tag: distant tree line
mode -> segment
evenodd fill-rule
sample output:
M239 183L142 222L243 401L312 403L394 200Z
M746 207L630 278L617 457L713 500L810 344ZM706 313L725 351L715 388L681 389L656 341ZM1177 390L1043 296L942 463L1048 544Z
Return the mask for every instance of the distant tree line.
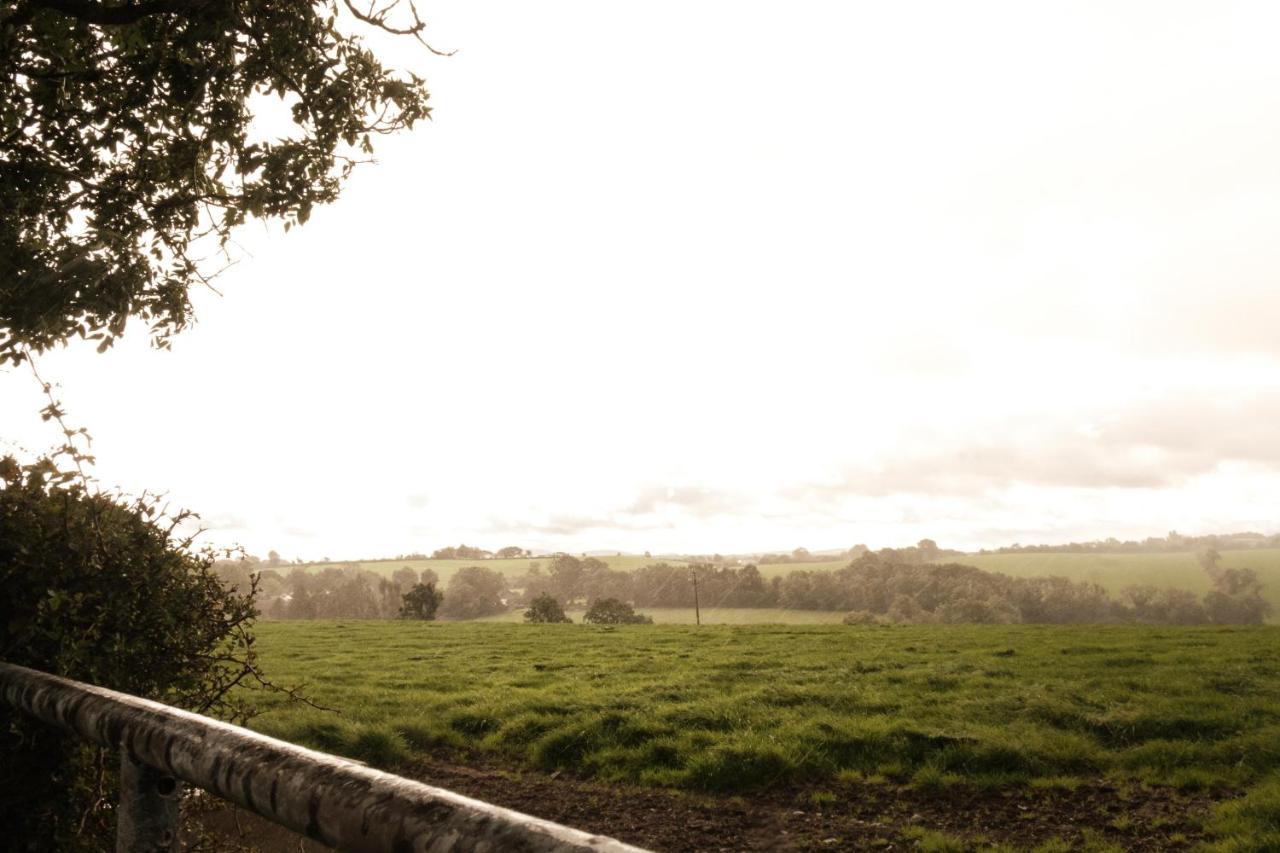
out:
M1165 537L1151 537L1141 540L1120 540L1114 537L1105 539L1054 545L1025 545L1017 544L978 552L983 554L1034 553L1177 553L1210 549L1221 550L1240 550L1260 548L1280 548L1280 533L1270 535L1254 532L1244 532L1195 536L1186 536L1171 530Z
M791 607L827 602L821 609L848 610L845 622L1049 624L1141 623L1150 624L1260 624L1271 610L1255 572L1249 569L1216 569L1210 575L1213 589L1201 598L1187 590L1132 585L1113 598L1099 584L1058 577L1018 578L957 564L902 565L887 562L869 554L844 569L828 573L794 573L783 582ZM807 582L807 591L797 588Z
M530 551L518 546L507 546L493 552L476 547L461 545L448 547L435 550L431 555L430 559L443 560L475 560L500 559L515 559L532 556Z
M294 568L286 574L270 569L259 570L249 561L221 561L214 566L214 571L225 586L243 590L250 590L253 577L257 577L258 605L266 617L281 619L314 619L337 618L384 619L402 618L429 619L439 616L451 619L470 619L499 614L508 610L511 602L506 578L500 573L483 567L466 567L454 573L446 587L441 590L438 575L431 568L420 571L405 566L387 575L361 569L357 563L327 567L318 571Z
M267 617L287 619L358 618L473 619L525 608L528 622L556 622L566 619L565 608L586 607L590 621L611 623L643 620L633 608L692 608L696 581L699 605L706 608L773 608L847 612L847 622L1050 624L1135 623L1170 624L1260 624L1271 610L1253 569L1221 569L1219 552L1207 548L1198 555L1213 588L1204 597L1187 590L1132 585L1113 597L1099 584L1060 577L1017 578L960 564L926 562L927 546L866 552L840 570L794 570L766 581L755 564L739 567L706 563L683 565L659 562L629 571L615 569L599 558L555 554L544 565L535 560L522 575L506 575L480 565L458 569L442 590L435 572L404 567L385 577L352 564L310 572L295 567L286 574L270 569L256 571L246 562L220 563L215 569L226 584L249 590L252 573L257 576L259 603ZM897 559L905 551L911 563Z
M926 538L919 541L916 545L903 548L885 548L874 552L882 558L896 563L913 564L934 561L945 557L962 556L964 552L940 548L934 540ZM858 544L842 554L815 554L802 547L794 549L790 554L774 553L759 555L757 562L761 565L826 562L836 559L845 558L855 560L868 553L874 553L864 544Z

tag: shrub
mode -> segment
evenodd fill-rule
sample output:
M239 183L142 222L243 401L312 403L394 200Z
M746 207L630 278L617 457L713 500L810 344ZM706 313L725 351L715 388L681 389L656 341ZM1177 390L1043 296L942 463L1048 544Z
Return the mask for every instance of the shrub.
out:
M614 598L603 598L594 602L583 617L584 622L595 624L652 624L652 617L635 613L634 608L629 604Z
M403 619L426 620L434 620L438 609L444 597L431 583L418 583L402 596L402 603L399 613L399 618Z
M525 621L531 623L551 623L556 624L571 623L572 621L565 613L559 602L549 594L544 593L534 598L524 614Z
M48 459L23 467L11 458L0 459L0 632L0 659L243 723L250 711L227 697L231 685L257 672L249 627L254 616L253 589L226 589L212 572L213 554L192 552L189 541L174 537L174 529L185 517L167 518L146 498L133 501L92 491L87 485L58 472ZM12 849L98 850L110 846L111 814L101 804L114 802L116 754L103 755L72 737L0 707L0 824Z

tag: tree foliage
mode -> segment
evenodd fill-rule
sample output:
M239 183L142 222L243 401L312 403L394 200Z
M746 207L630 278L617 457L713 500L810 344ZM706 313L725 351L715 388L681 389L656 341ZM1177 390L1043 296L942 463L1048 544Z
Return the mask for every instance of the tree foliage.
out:
M583 617L584 623L599 624L652 624L652 617L635 613L634 608L628 603L612 598L604 598L593 602Z
M493 554L486 550L476 547L461 544L457 546L451 546L435 550L431 555L431 559L444 560L482 560L491 558Z
M565 613L563 608L557 600L548 594L544 593L535 597L524 614L524 620L530 623L565 624L573 622Z
M506 610L505 600L508 592L506 578L501 574L488 568L472 566L459 569L449 580L440 614L453 619L470 619L499 614Z
M96 492L58 471L48 459L26 467L9 458L0 459L0 654L0 659L241 722L253 711L231 688L258 678L250 624L254 615L253 588L227 589L211 571L212 555L192 552L189 541L174 534L182 517L166 518L149 499L129 500ZM69 736L0 707L0 824L15 850L101 850L109 833L109 814L98 806L116 801L112 789L117 756L106 756Z
M1098 584L1059 577L1018 578L957 564L901 564L888 562L873 554L868 554L835 572L794 572L781 582L779 603L787 608L848 610L851 625L868 622L1038 624L1136 623L1163 624L1259 624L1270 611L1255 572L1247 569L1226 570L1213 577L1214 589L1200 601L1190 591L1139 586L1128 588L1116 599Z
M160 344L188 323L192 311L188 292L226 263L222 251L234 228L253 217L303 224L317 205L333 201L352 166L372 151L372 137L406 128L429 115L425 85L419 77L387 69L352 31L358 22L419 36L424 26L410 5L411 23L397 25L383 12L325 0L146 0L112 4L93 0L0 0L0 360L20 361L26 348L37 352L75 336L97 340L103 349L122 333L130 316L145 320ZM285 130L263 124L263 109L274 100Z
M443 598L443 594L436 590L433 584L418 583L403 595L399 617L403 619L424 620L434 620L438 609Z

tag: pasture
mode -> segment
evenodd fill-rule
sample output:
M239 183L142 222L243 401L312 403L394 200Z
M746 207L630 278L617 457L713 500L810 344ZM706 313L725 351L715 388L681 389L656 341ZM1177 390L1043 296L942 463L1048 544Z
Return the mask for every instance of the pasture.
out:
M703 607L701 611L701 624L706 625L780 624L788 625L840 624L845 614L837 611L820 611L779 608L737 608ZM637 607L637 613L651 616L657 625L696 625L697 617L694 608ZM524 609L520 608L509 612L476 620L482 622L524 623ZM579 607L566 610L566 614L576 623L581 622L585 609Z
M824 561L800 563L764 564L757 566L761 574L765 579L784 576L795 570L818 571L830 571L842 568L849 564L849 558Z
M1145 585L1185 589L1202 595L1210 590L1210 580L1192 552L1178 553L1092 554L1078 553L1031 553L968 555L944 560L1019 577L1059 575L1070 579L1095 582L1114 594L1128 586ZM1223 550L1220 563L1223 568L1249 568L1255 570L1263 585L1263 594L1273 606L1272 622L1280 616L1280 549Z
M725 803L794 796L833 812L881 793L884 802L926 801L884 832L938 851L1037 838L1059 851L1097 842L1101 849L1185 849L1204 825L1222 850L1278 849L1280 829L1280 628L736 625L583 626L351 621L259 624L259 651L267 676L282 683L306 683L305 694L335 714L263 694L254 727L273 735L396 769L439 755L599 783L726 797ZM1057 791L1056 803L1110 799L1107 821L1081 835L1080 818L982 830L929 819L927 805L963 795L998 799ZM1186 804L1236 800L1245 791L1250 798L1201 814Z

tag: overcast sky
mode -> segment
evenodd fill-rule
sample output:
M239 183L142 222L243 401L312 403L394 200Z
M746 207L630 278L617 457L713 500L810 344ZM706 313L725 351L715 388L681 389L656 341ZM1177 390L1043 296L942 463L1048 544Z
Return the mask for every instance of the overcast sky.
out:
M204 516L208 541L305 558L391 555L449 544L697 552L908 544L926 535L952 547L1280 527L1280 4L1256 3L512 3L419 1L435 47L458 50L447 60L396 47L431 83L435 120L381 146L378 163L356 173L339 202L289 234L254 223L240 233L239 263L198 299L199 323L165 352L149 350L143 330L105 356L77 346L41 359L75 420L95 433L101 481L132 491L161 491ZM58 438L38 417L39 390L25 370L0 372L0 434L35 452Z

